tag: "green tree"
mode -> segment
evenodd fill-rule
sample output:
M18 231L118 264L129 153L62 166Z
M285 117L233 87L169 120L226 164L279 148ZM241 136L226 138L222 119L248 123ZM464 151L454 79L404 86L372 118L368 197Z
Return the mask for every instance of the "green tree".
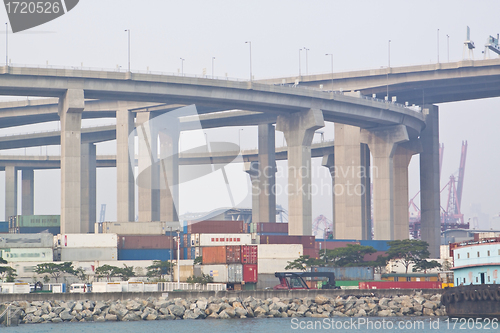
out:
M389 260L388 256L379 255L376 260L367 262L364 263L365 266L372 267L374 268L375 272L382 273L382 269L387 265L387 263Z
M47 284L50 282L50 277L47 275L46 274L43 278L44 283Z
M164 261L157 260L153 261L153 265L147 266L147 272L146 276L151 278L154 277L158 278L163 279L165 275L170 275L171 273L171 265L170 261ZM175 265L176 264L172 264L172 269Z
M195 258L194 261L194 265L201 265L202 263L202 256L199 256Z
M209 275L202 273L202 275L201 277L197 277L193 276L187 278L186 282L189 283L198 283L202 284L213 283L213 277Z
M424 259L429 258L430 254L428 250L428 243L424 241L413 239L414 240L406 239L404 240L396 240L388 242L388 244L390 247L387 252L390 259L394 259L400 262L406 269L406 273L408 273L408 268L410 264L414 264Z
M9 267L9 268L6 273L6 282L15 282L15 279L17 276L16 270Z
M109 280L110 282L111 278L117 276L117 267L105 264L105 265L97 267L95 270L95 274L98 280L101 278L106 278L108 282Z
M427 270L435 268L441 268L442 266L441 264L434 260L430 261L425 260L421 260L416 262L412 270L414 272L423 271L426 275L427 271Z
M89 278L87 274L85 272L82 267L80 267L75 270L75 275L80 281L84 283L88 283L89 282Z
M374 253L377 251L372 247L370 246L364 246L357 244L349 244L345 247L342 247L330 250L322 251L320 252L320 256L322 257L321 261L326 263L327 265L331 265L340 267L353 266L365 266L364 255Z
M316 266L318 266L324 264L322 261L314 258L310 258L310 256L308 255L303 255L293 261L288 261L288 265L285 268L285 270L297 269L305 271L307 267Z
M124 281L128 281L130 278L135 276L134 267L132 266L127 266L125 263L123 268L118 268L117 266L117 270L116 275Z
M57 283L60 277L65 273L73 275L77 274L73 266L72 262L65 262L60 264L52 263L46 263L38 264L35 268L35 273L40 275L44 274L48 274L52 276Z

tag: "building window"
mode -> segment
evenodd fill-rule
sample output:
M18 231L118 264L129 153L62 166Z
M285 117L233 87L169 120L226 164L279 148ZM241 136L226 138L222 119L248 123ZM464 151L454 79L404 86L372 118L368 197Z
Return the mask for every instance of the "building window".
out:
M466 282L466 278L463 278L463 282L465 285Z
M426 277L425 280L426 281L430 281L430 277Z
M490 276L488 276L488 282L490 282Z
M477 257L480 257L480 252L478 250L477 254Z
M459 279L457 277L456 282L457 280L456 284L458 287L459 283Z
M470 253L467 253L467 258L470 258Z
M411 281L411 277L407 276L409 277L406 277L406 281L409 282Z
M460 259L460 254L457 254L457 259Z
M478 283L478 277L476 277L476 283Z
M487 256L490 256L490 251L488 249L487 253Z

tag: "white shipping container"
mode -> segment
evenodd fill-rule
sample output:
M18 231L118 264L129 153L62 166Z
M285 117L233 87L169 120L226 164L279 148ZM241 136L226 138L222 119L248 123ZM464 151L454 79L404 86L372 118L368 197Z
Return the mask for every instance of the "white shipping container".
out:
M101 248L112 247L117 248L118 239L116 234L63 234L58 236L57 246L63 248Z
M118 259L117 252L117 248L107 247L100 248L62 248L55 251L60 251L60 261L89 261L102 260L115 261Z
M125 292L144 292L144 283L142 282L137 282L127 281L123 281L125 282L121 282L122 286L122 291Z
M449 245L440 245L440 259L450 259L449 250Z
M158 283L151 282L148 282L144 283L144 292L159 292Z
M167 226L167 222L102 222L102 233L105 234L113 233L121 235L165 235L166 232L171 230ZM99 228L97 222L95 229L97 234Z
M301 270L295 269L289 270L285 270L285 268L288 264L289 260L290 262L292 261L296 259L297 258L281 259L260 259L259 257L258 262L258 273L261 274L273 274L276 272L302 272Z
M11 248L9 249L1 249L0 252L2 258L8 262L35 262L39 263L44 262L53 262L53 252L52 248Z
M0 248L52 248L53 244L53 235L48 233L38 233L36 234L0 234Z
M228 265L201 265L201 272L212 277L215 283L227 283L228 281Z
M14 283L13 288L13 293L30 293L30 287L29 283Z
M199 234L199 247L208 246L221 246L242 245L252 245L251 234Z
M228 267L228 282L231 283L241 283L243 280L243 269L242 264L229 264Z
M96 293L111 292L122 292L122 288L120 282L94 282L92 285L92 292Z
M296 259L303 255L303 244L258 244L258 259L288 259L292 258Z

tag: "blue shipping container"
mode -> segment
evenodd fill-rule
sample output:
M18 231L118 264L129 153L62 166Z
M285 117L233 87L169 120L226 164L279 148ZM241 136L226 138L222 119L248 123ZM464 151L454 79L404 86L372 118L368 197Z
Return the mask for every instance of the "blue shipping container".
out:
M60 234L60 227L18 227L20 228L15 228L15 233L28 234L46 232L50 233L54 235Z
M183 256L184 254L183 258L184 260L188 258L188 250L190 249L186 248L183 248Z
M262 233L258 233L259 236L272 236L279 235L288 236L288 233L274 233L268 232L270 233L263 232Z
M194 259L192 260L196 259L196 254L195 249L197 248L193 247L189 249L191 250L191 259Z
M390 247L387 243L390 241L384 240L359 240L360 244L364 246L371 246L377 250L378 251L385 251L389 250L389 246Z
M0 224L0 233L9 233L9 222L7 221L1 221Z
M310 271L317 272L333 272L335 275L335 280L349 281L350 280L374 280L374 274L373 267L312 267ZM319 280L322 278L313 278L313 280Z
M357 240L351 239L324 239L316 238L315 241L318 242L350 242L357 242Z
M184 239L182 231L179 235L180 235L180 246L181 248L185 247L184 244ZM168 231L164 233L166 234L164 235L170 236L177 237L177 232L173 231L173 232Z
M164 261L173 259L171 257L171 253L170 249L118 249L118 260L160 260Z

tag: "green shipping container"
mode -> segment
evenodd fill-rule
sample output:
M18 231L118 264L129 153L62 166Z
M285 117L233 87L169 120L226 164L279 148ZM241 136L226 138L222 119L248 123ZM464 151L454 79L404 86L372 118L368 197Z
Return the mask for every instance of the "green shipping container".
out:
M256 284L254 283L244 283L246 284L242 285L242 289L245 290L256 290Z
M60 227L60 215L18 215L14 218L16 219L15 223L15 227L23 228L24 227Z

